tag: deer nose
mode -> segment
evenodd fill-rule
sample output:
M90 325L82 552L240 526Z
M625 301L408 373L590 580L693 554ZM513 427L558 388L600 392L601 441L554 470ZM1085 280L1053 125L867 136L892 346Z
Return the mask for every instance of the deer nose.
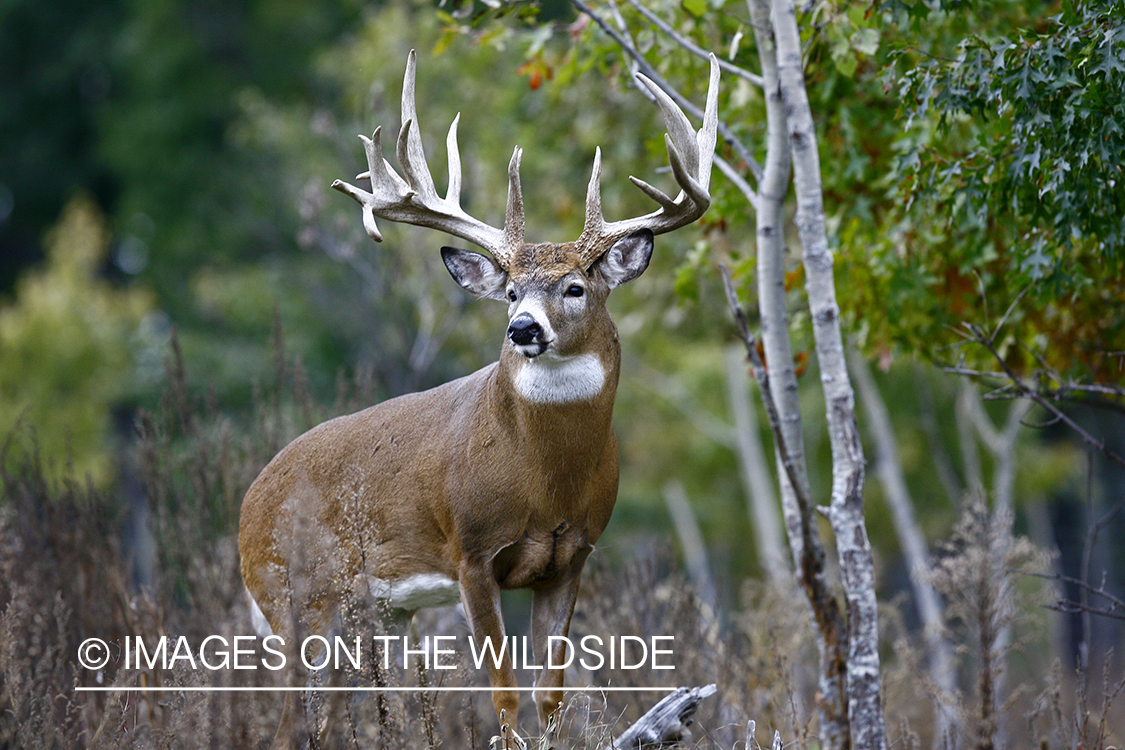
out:
M525 346L535 342L537 338L541 336L543 332L542 326L530 315L526 313L522 313L511 321L507 333L510 340L515 344L521 346Z

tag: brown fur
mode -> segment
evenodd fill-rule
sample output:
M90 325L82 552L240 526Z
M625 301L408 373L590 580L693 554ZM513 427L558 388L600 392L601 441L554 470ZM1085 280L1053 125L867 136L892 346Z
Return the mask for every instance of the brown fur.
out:
M326 628L346 588L372 577L390 581L433 572L457 581L476 642L505 635L498 594L500 589L533 588L532 632L536 658L545 663L547 635L566 635L584 562L609 521L618 487L618 456L611 418L621 359L617 331L604 305L611 288L598 267L581 268L570 245L523 246L511 263L512 280L545 296L545 308L557 335L557 351L562 355L595 354L606 372L603 389L592 400L543 405L525 401L512 386L515 373L527 363L506 339L499 361L467 376L422 393L406 395L327 422L298 437L266 466L246 495L241 512L239 541L244 582L276 633L293 637L295 617L312 630ZM562 697L562 670L544 670L538 680L537 705L542 726ZM569 319L563 310L562 289L578 280L586 288L584 312ZM518 692L493 692L494 708L516 727ZM489 663L489 682L498 688L517 685L509 657L499 670ZM291 741L293 701L289 701L275 743L283 746Z

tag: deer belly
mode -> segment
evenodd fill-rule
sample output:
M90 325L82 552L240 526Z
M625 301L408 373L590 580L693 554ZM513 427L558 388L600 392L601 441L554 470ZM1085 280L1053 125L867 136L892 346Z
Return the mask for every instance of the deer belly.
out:
M460 591L458 582L444 575L435 573L421 573L394 580L388 580L380 578L370 578L368 582L370 594L377 599L385 600L390 607L411 612L424 608L438 607L456 605L460 600Z
M551 582L569 571L572 562L578 552L589 548L586 529L577 529L564 521L555 530L542 533L528 531L516 542L501 549L493 559L493 569L497 580L504 589L534 587Z

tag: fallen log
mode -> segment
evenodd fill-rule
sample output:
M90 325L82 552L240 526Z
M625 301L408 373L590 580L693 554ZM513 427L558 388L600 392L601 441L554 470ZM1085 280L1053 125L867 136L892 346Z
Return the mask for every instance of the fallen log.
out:
M681 687L664 698L613 741L612 750L638 750L642 748L659 747L673 744L682 740L701 701L717 692L716 684L710 684L702 687Z

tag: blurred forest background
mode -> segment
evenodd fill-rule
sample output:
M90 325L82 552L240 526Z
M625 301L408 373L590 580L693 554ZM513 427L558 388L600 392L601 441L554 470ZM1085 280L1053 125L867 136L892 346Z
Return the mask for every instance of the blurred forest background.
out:
M418 49L418 116L440 189L446 127L459 111L465 209L494 225L502 223L508 156L521 145L530 241L576 238L595 146L603 148L603 204L610 220L651 210L626 176L668 181L659 112L631 86L622 51L571 4L237 0L9 0L0 5L0 460L4 478L3 549L0 747L33 746L30 727L57 727L58 746L94 745L107 714L131 732L198 729L186 708L153 708L28 697L84 681L71 657L82 637L144 632L212 633L216 622L244 628L233 540L241 494L277 448L321 419L474 371L496 358L504 329L501 307L469 299L447 276L437 249L448 240L431 231L384 223L381 246L364 235L355 204L327 187L364 169L357 133L399 128L399 93L407 51ZM1125 378L1125 5L1117 2L819 2L800 7L837 284L869 460L867 519L887 614L888 725L905 738L930 720L911 706L909 645L920 640L902 524L950 558L969 545L971 522L1010 509L1028 575L1012 575L1005 685L1008 737L1038 737L1031 712L1091 699L1106 736L1122 743L1123 713L1101 690L1119 684L1125 569L1125 425L1121 385ZM755 612L793 609L762 592L786 576L781 531L755 523L753 496L774 504L770 436L735 336L716 266L727 263L753 311L754 215L731 182L715 170L712 209L700 224L658 239L651 269L612 298L625 358L615 417L622 455L622 488L595 578L607 592L622 569L659 588L685 571L703 632L735 649L730 631L773 634L745 641L742 681L741 710L715 717L717 725L753 719L802 739L809 731L793 666L750 651L787 645ZM644 3L701 46L749 70L757 59L746 4L719 0ZM831 466L797 252L787 277L814 495L826 497ZM598 7L631 28L651 64L692 100L702 103L706 68L625 2ZM764 95L753 83L724 73L719 113L756 156L764 152ZM268 731L228 706L216 724L251 746ZM1015 376L1066 418L1016 397ZM1064 747L1079 729L1061 713L1050 725ZM747 175L753 170L720 140L719 153ZM950 614L951 629L973 629L966 616ZM614 610L595 597L588 608L610 618ZM981 689L965 665L966 696ZM15 658L32 645L39 661Z

